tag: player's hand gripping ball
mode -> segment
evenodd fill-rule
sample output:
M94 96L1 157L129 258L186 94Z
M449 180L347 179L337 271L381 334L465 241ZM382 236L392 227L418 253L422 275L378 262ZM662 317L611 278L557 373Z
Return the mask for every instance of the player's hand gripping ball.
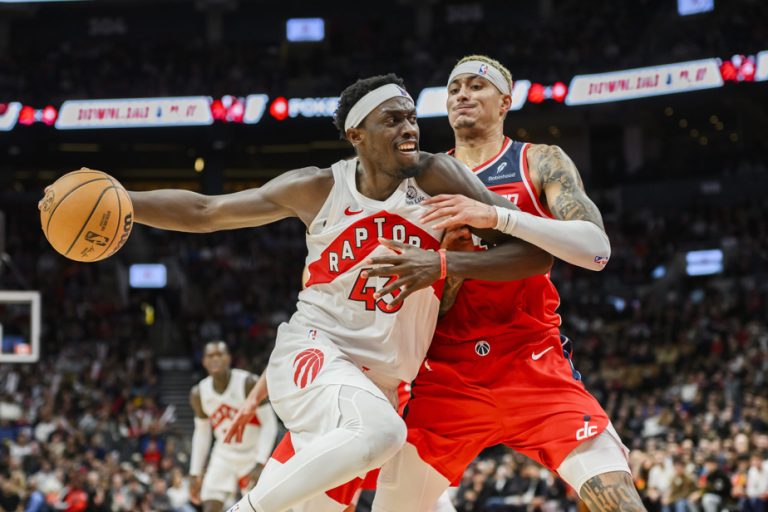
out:
M130 234L133 222L133 206L128 193L118 181L109 175L100 171L84 168L64 175L46 188L44 198L38 203L42 229L47 239L56 251L68 258L82 262L92 262L104 259L112 255L123 246Z

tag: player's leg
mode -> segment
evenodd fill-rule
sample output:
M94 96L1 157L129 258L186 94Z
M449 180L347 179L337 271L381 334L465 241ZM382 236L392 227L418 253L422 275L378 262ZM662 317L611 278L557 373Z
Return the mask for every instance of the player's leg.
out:
M279 400L274 404L276 412L282 417L281 408L286 415L294 414L297 409L307 409L307 404L325 404L335 401L335 407L323 411L321 406L321 415L332 415L336 417L335 427L317 433L311 442L301 447L292 458L284 464L268 464L255 488L238 503L233 510L261 512L280 512L302 503L363 473L382 464L396 452L405 441L406 432L404 423L382 393L376 395L367 389L344 385L315 386L301 397L302 404L295 404L296 400L288 400L286 404ZM351 383L360 377L365 378L356 368L359 375L350 374ZM315 418L304 416L302 424L307 425ZM318 418L317 423L321 425L326 418Z
M628 510L645 510L633 483L627 457L628 451L613 428L607 415L596 399L586 390L571 360L567 339L556 334L545 336L540 342L525 345L520 351L498 356L498 361L516 378L504 380L491 385L505 413L506 437L504 441L508 446L556 472L580 495L593 512Z
M408 430L408 441L401 451L384 465L379 476L373 507L373 512L431 512L441 496L452 483L459 480L465 469L486 446L495 444L499 431L494 399L483 389L468 383L469 370L466 365L475 366L476 362L466 358L466 352L474 353L474 342L465 347L461 345L444 347L440 353L432 348L432 356L423 365L412 387L412 396L405 413Z
M591 479L583 485L579 495L586 504L591 512L610 512L614 511L629 512L645 512L646 510L636 489L630 474L622 471L617 471L601 474Z
M557 469L558 474L575 490L592 512L630 511L644 511L645 508L635 487L627 459L627 451L613 428L611 424L601 434L579 445L566 457Z
M343 512L351 505L341 503L333 499L326 494L322 493L299 505L293 506L292 512Z
M431 512L456 512L456 509L451 501L448 489L441 494L433 508Z
M293 506L292 512L344 512L355 501L364 480L356 478L346 483L313 497L301 504ZM290 434L286 434L278 445L268 463L274 465L284 463L295 455L295 451ZM275 474L271 470L269 474ZM354 505L352 509L354 512Z
M383 466L377 484L377 488L372 509L373 512L429 512L433 510L440 497L448 488L451 482L425 461L421 459L415 446L407 442L404 447L391 459Z
M231 497L235 490L237 476L228 463L217 456L213 453L207 468L202 482L200 495L202 503L203 512L221 512L227 499Z

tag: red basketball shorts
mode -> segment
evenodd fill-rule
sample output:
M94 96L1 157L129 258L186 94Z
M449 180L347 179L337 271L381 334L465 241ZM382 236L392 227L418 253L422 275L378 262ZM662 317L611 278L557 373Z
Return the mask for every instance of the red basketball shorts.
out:
M405 413L409 441L416 447L421 458L453 483L457 483L466 468L484 448L499 444L504 444L554 471L575 447L603 431L609 423L607 415L594 397L587 392L563 345L558 331L554 330L537 340L521 343L520 339L500 338L451 344L433 344L412 387L412 396Z

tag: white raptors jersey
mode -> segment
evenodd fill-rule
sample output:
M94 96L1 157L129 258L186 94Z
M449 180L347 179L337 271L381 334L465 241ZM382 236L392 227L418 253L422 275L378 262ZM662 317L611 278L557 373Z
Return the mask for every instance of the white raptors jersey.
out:
M370 257L392 254L390 250L378 243L379 237L395 240L429 250L438 250L443 231L433 229L418 220L426 211L419 203L429 197L412 178L405 179L388 199L381 201L368 198L358 192L356 184L356 169L358 158L338 162L332 166L334 184L328 198L310 226L306 238L308 253L306 264L309 276L305 289L299 294L298 309L289 322L290 327L302 327L312 336L313 329L319 331L364 371L370 371L398 381L410 381L415 377L431 340L437 319L442 283L414 292L396 309L390 310L388 305L395 297L389 295L376 299L373 294L396 277L363 278L360 272L371 267L363 262Z
M253 451L257 444L263 414L261 406L256 415L245 429L242 442L229 445L222 442L231 424L232 419L246 400L245 387L249 372L238 369L231 369L229 384L224 392L220 394L214 390L213 378L209 376L199 382L200 397L203 411L210 420L216 441L214 449L214 455L221 451L251 452L250 458L253 458Z

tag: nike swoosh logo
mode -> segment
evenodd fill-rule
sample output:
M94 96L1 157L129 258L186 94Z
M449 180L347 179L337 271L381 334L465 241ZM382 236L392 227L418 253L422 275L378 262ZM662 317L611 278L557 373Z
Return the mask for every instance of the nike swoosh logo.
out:
M531 357L534 361L538 360L546 353L554 347L548 347L548 348L537 354L536 352L532 353Z
M351 211L349 206L344 211L345 215L350 216L358 214L362 212L363 210L361 209L357 211Z

